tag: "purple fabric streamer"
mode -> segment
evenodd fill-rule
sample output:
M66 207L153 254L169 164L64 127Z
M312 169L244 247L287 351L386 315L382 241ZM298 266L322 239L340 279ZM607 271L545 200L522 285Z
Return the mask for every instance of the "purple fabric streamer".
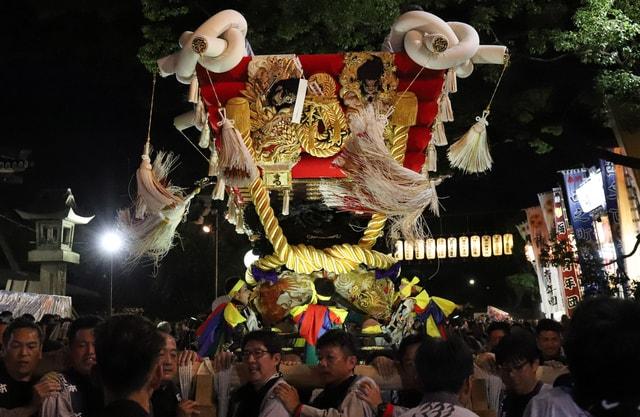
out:
M376 280L380 279L389 278L395 283L400 273L400 262L397 262L392 266L388 269L384 270L376 269L375 272L375 278Z
M265 271L257 267L252 265L251 270L252 274L256 281L266 281L270 282L274 285L278 280L278 274L274 271Z

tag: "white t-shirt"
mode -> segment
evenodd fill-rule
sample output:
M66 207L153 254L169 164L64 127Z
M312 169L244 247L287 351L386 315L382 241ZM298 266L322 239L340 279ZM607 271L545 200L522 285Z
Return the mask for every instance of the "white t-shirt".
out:
M530 400L524 413L523 417L591 417L591 414L579 407L573 400L570 394L563 387L556 387L552 389L542 392L534 397Z

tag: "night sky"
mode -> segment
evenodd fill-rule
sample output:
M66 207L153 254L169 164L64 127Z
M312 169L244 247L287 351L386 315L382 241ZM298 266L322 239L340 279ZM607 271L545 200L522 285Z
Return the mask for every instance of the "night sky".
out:
M73 189L80 214L98 215L76 247L86 257L96 256L90 241L102 227L111 223L117 209L129 204L129 194L135 192L135 172L146 135L152 77L135 57L142 42L140 5L134 1L86 1L50 2L27 0L3 2L0 24L4 44L1 71L3 104L0 146L5 151L31 149L34 167L25 172L22 185L0 184L2 212L6 215L13 208L37 208L41 191ZM518 209L537 204L537 193L549 190L560 182L556 170L581 164L571 154L559 152L541 156L514 143L504 143L493 148L494 168L489 174L470 176L456 175L438 189L444 206L443 218L429 221L434 233L503 232L506 223L525 219ZM206 171L206 164L171 125L173 117L188 110L185 87L172 78L158 80L152 138L155 147L180 153L183 162L172 177L177 184L187 186ZM512 259L493 263L467 264L444 263L433 280L433 287L443 295L488 302L496 279L521 268L521 259ZM87 270L71 270L71 281L100 291L104 290L104 264L98 263ZM515 70L507 76L499 95L495 122L499 122L501 94L509 94L509 84L526 82L526 77L548 77L532 65L527 71ZM148 268L131 275L133 283L120 284L132 304L145 304L129 294L144 290L150 281ZM452 99L454 107L473 103L473 77L459 82L460 90ZM460 283L477 276L483 277L482 295L460 292ZM436 273L436 265L407 267L416 270L424 277ZM231 247L242 243L242 239L231 235L221 244ZM506 293L494 293L498 304L508 302ZM197 136L193 130L190 136L195 140Z

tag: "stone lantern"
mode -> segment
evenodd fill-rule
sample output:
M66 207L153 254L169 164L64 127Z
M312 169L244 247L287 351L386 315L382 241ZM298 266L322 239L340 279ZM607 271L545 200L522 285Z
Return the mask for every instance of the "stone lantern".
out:
M28 252L28 262L40 263L40 282L34 281L22 283L13 282L11 286L13 291L23 291L65 296L66 286L67 263L79 264L80 255L73 251L74 226L88 224L95 216L83 217L74 212L75 201L70 189L68 188L64 209L56 212L39 214L35 213L29 213L19 210L15 210L22 219L35 222L36 236L36 248Z

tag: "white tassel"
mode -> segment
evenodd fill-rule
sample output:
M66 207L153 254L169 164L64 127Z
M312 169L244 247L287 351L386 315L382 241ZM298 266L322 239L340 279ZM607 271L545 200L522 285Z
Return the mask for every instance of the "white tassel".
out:
M244 225L245 225L244 218L244 212L242 208L238 207L237 206L235 213L235 218L236 216L235 223L235 230L237 234L244 234L245 230Z
M443 179L441 178L437 178L432 180L431 178L430 183L432 191L430 198L429 207L431 211L435 216L439 217L439 213L440 205L438 196L436 191L436 187L442 183Z
M204 104L200 98L197 102L195 110L195 124L196 128L200 130L204 128L204 126L208 124L208 113Z
M284 189L283 191L282 210L282 214L286 216L290 215L289 214L290 198L290 193L289 189Z
M445 91L448 93L453 93L457 92L457 77L456 73L455 68L451 68L447 70L447 71L445 79Z
M432 141L435 146L446 146L448 143L443 123L437 117L432 130Z
M212 199L215 200L224 200L225 196L225 179L219 176L217 180L216 186L214 188L212 195Z
M351 180L347 182L321 182L320 191L327 206L354 212L380 213L389 217L390 235L397 235L400 231L406 240L413 240L425 237L424 220L421 214L429 204L433 190L428 178L421 174L405 168L393 158L384 143L383 132L386 117L376 112L371 105L361 111L351 115L350 126L354 139L347 142L338 158L334 159L334 164L343 170Z
M437 170L437 152L435 144L431 141L430 141L427 147L427 162L426 160L427 170L430 172L436 172Z
M454 120L454 117L451 102L448 93L443 92L439 99L439 107L438 118L443 122L450 122Z
M152 165L150 158L150 145L148 141L144 147L141 164L136 173L137 181L137 194L135 219L142 219L149 210L153 215L168 206L179 204L183 201L183 196L182 189L171 185L167 179L169 173L175 165L177 158L171 153L166 154L162 152L158 152Z
M198 79L196 75L194 75L191 80L189 91L188 100L188 102L193 103L198 103L200 97L199 92L199 84Z
M476 122L466 134L462 136L459 140L449 147L448 154L448 158L452 166L462 170L466 173L480 173L491 169L493 161L490 154L488 145L486 127L488 126L487 117L490 111L486 110L482 112L482 116L476 117Z
M237 221L237 207L233 195L230 195L228 200L227 207L227 212L226 217L230 224L236 225Z
M218 168L218 155L215 143L215 140L212 140L209 146L210 150L208 176L218 176L219 169Z
M223 128L220 136L221 144L221 149L219 155L219 171L229 186L240 187L246 186L258 177L259 173L254 161L238 129L234 127L234 121L227 118L225 109L218 109L222 120L217 124Z
M199 141L198 146L201 148L205 149L209 147L210 141L210 129L209 124L208 122L204 124L204 125L201 132Z

